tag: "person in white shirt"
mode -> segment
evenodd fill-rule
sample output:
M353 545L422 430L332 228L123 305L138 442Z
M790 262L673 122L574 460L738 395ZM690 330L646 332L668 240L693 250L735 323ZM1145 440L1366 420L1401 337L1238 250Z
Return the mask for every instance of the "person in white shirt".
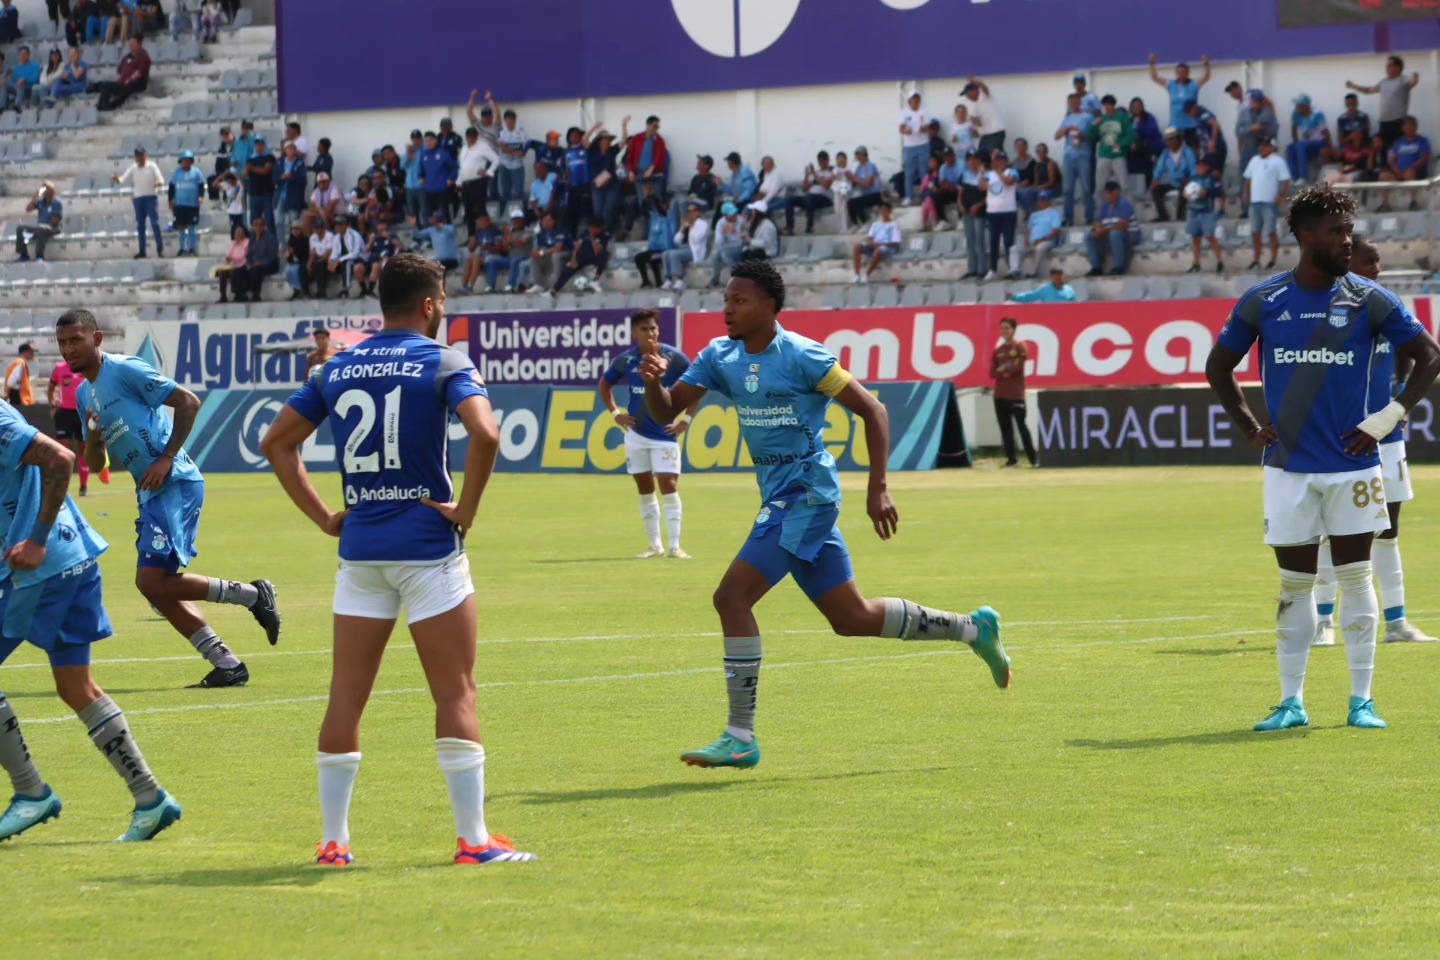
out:
M664 252L664 272L667 285L678 292L685 289L685 266L691 263L703 263L707 259L710 229L708 223L701 215L701 207L692 202L687 208L685 222L674 236L675 248Z
M328 230L333 230L336 216L343 213L346 201L343 193L339 188L332 185L330 174L322 171L317 176L315 190L311 193L309 211L313 219L323 221Z
M854 245L852 253L854 272L852 283L865 284L882 261L891 257L898 251L902 238L899 224L892 220L892 208L887 200L878 205L879 217L869 227L867 240ZM862 258L866 261L862 272Z
M817 154L817 164L807 164L800 194L787 197L784 204L786 221L785 234L794 236L795 207L803 208L806 215L806 234L813 234L815 212L833 206L831 189L836 177L835 169L831 166L829 152L822 150Z
M905 183L905 206L915 203L920 184L925 175L929 149L928 128L931 119L921 107L922 99L920 92L912 92L907 101L907 108L900 113L899 130L902 137L902 158Z
M286 131L285 142L294 145L297 153L301 159L306 159L310 151L311 147L309 139L303 135L301 125L297 122L292 121L286 124Z
M235 227L243 226L247 208L245 192L235 170L231 169L226 171L220 179L218 188L219 202L229 217L229 224L232 235Z
M486 140L481 138L478 128L472 126L466 129L466 141L459 154L457 175L467 232L473 235L478 217L487 212L489 186L493 171L499 164L499 155Z
M784 205L776 201L785 193L785 183L772 157L764 156L761 163L762 173L760 183L753 202L747 205L747 210L763 214Z
M145 224L149 220L155 239L157 257L163 256L163 242L158 213L158 194L167 184L157 165L148 161L145 148L137 146L134 151L134 162L120 175L112 175L112 181L116 184L129 183L132 191L132 202L136 218L139 250L134 259L144 259L147 255Z
M338 260L341 250L338 237L335 233L327 231L324 220L315 220L314 231L310 239L309 275L316 286L318 296L323 299L327 297L326 289L332 268L332 261Z
M1258 154L1252 158L1243 172L1245 201L1249 206L1249 216L1252 228L1253 260L1248 269L1260 269L1263 236L1268 233L1270 240L1270 259L1265 269L1274 269L1278 258L1279 243L1278 234L1278 205L1289 189L1289 169L1287 163L1278 155L1273 138L1265 138L1260 141Z
M498 198L502 203L525 203L525 158L528 151L529 140L525 128L518 125L516 112L512 109L505 109L503 116L503 124L496 136L500 158L497 176Z
M778 228L768 214L757 212L751 221L749 241L740 259L773 259L779 256L780 241Z
M951 132L950 145L956 156L962 158L971 151L977 148L979 136L971 119L968 107L964 104L955 106L954 115L954 121Z
M327 266L329 275L338 275L341 288L339 294L342 299L348 299L354 268L361 266L366 244L362 234L350 226L347 216L342 214L335 217L335 230L329 235L333 249ZM325 299L328 275L322 275L316 279L320 297Z
M985 175L986 201L986 216L990 248L990 269L984 280L997 280L1002 244L1010 257L1010 280L1020 277L1020 250L1014 242L1018 218L1018 173L1010 166L1007 156L1001 151L996 151L990 162L990 168Z
M1003 121L993 101L988 85L971 75L961 93L968 102L967 107L971 124L980 136L975 148L980 153L985 163L989 163L993 151L1003 149L1006 135Z

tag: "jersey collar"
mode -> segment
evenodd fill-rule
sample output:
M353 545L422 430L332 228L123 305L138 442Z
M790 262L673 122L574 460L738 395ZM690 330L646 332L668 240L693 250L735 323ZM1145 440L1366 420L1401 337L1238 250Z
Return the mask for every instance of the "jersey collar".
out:
M770 344L758 354L751 354L741 341L741 347L744 355L750 357L760 357L769 353L773 350L778 350L778 344L786 332L782 325L777 320L776 325L776 333Z

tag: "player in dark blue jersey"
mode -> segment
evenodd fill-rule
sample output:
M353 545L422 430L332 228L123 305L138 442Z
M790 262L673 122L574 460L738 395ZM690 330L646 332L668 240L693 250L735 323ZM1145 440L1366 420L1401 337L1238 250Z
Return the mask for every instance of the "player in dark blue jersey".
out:
M839 635L963 642L985 661L997 686L1007 689L1011 680L1010 662L1001 641L998 614L984 605L966 617L895 598L866 599L855 582L847 547L837 525L841 495L836 463L823 444L826 409L833 398L863 421L870 466L867 511L876 533L886 541L898 531L898 513L887 491L887 462L890 451L889 422L884 406L844 369L821 344L784 330L776 319L786 300L783 279L768 261L749 260L734 267L724 298L727 335L708 344L673 388L665 385L670 362L661 354L645 355L641 367L648 409L656 422L668 422L712 389L734 402L743 440L755 464L763 501L753 531L728 569L713 597L724 634L724 667L729 699L729 724L716 742L681 756L682 761L695 766L754 767L761 759L754 724L762 641L752 608L780 581L791 575Z
M84 455L93 471L101 471L111 461L129 471L135 481L138 506L136 587L157 611L210 663L212 669L193 688L244 686L250 673L209 624L195 603L204 601L245 606L265 631L272 646L278 642L282 625L273 584L264 579L247 583L179 572L189 567L199 551L196 544L205 490L203 477L184 447L201 405L198 397L139 358L102 352L103 335L90 311L78 309L63 314L56 323L57 346L73 371L84 378L76 393L85 444Z
M1343 595L1339 614L1352 680L1347 723L1364 728L1384 727L1371 697L1378 614L1370 557L1374 534L1390 526L1377 443L1390 435L1440 372L1440 348L1393 295L1371 281L1352 273L1354 197L1320 183L1293 199L1287 223L1302 247L1298 267L1261 283L1238 301L1207 361L1207 378L1241 433L1263 454L1265 542L1273 547L1282 578L1277 620L1277 657L1281 682L1281 702L1255 729L1265 731L1308 725L1302 692L1309 651L1318 626L1313 596L1320 539L1328 535ZM1397 362L1413 363L1412 375L1398 397L1378 405L1369 390L1375 356L1382 341L1396 351ZM1241 394L1234 372L1258 339L1268 424L1259 423Z
M669 543L668 556L679 559L691 559L681 546L682 508L678 488L681 460L679 437L686 431L697 406L693 405L670 423L657 423L649 414L644 401L643 382L638 369L645 352L658 352L669 362L664 384L671 387L689 367L689 360L679 349L659 343L659 315L657 310L640 309L630 317L632 348L618 356L602 376L598 386L600 397L620 427L624 428L627 471L634 478L639 493L641 518L650 544L640 559L667 556L661 542L661 518L662 504ZM624 404L617 402L615 387L623 382ZM655 497L657 483L661 495L659 503Z
M1390 521L1390 528L1377 534L1372 553L1372 564L1385 622L1384 642L1432 642L1436 640L1409 622L1405 613L1405 585L1398 540L1399 521L1402 504L1414 498L1402 427L1398 426L1379 443L1385 499ZM1329 543L1328 539L1320 544L1315 594L1318 624L1313 646L1334 646L1333 616L1338 591ZM1406 382L1410 373L1410 361L1397 361L1395 352L1387 341L1377 345L1370 382L1372 410L1383 407ZM1357 235L1354 240L1351 272L1377 282L1381 271L1380 252L1371 242Z
M58 695L77 714L92 740L127 784L136 802L130 828L118 840L147 841L182 817L181 805L160 787L135 742L123 712L90 677L91 645L111 636L111 625L103 605L98 557L108 548L66 494L75 459L71 452L35 430L12 406L0 404L0 571L0 664L26 641L47 653ZM61 801L36 768L8 699L0 691L0 763L11 779L14 795L0 817L0 842L61 814Z
M334 599L334 652L329 703L319 736L318 768L324 832L317 849L317 864L339 866L351 863L348 811L359 762L359 724L386 646L403 607L436 706L436 754L449 791L458 838L455 864L531 860L501 835L488 833L484 817L484 750L479 740L474 672L478 615L463 538L473 522L500 447L498 429L485 387L469 358L433 340L444 319L443 267L415 254L400 254L386 263L377 282L384 327L359 345L325 362L287 403L261 445L290 499L328 535L338 537L340 562ZM312 484L300 455L300 446L326 420L334 435L345 508L333 512ZM456 500L447 464L448 422L458 416L470 439L463 488Z

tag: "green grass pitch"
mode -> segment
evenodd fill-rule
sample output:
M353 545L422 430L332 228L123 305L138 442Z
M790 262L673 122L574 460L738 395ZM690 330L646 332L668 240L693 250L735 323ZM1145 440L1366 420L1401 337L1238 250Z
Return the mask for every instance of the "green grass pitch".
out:
M451 814L434 757L431 707L407 633L398 630L367 715L352 823L357 866L334 872L308 866L320 829L313 758L327 680L334 545L292 509L271 477L210 477L196 573L278 583L286 634L273 651L243 609L209 606L213 622L254 673L245 690L182 690L206 671L184 640L155 618L132 588L134 500L125 483L80 502L112 547L103 566L116 637L96 647L96 678L124 708L155 772L184 805L184 820L148 845L109 844L128 824L129 796L52 692L37 651L25 647L0 672L42 771L66 803L63 818L0 846L0 956L32 958L547 957L1434 957L1440 938L1436 774L1440 648L1381 646L1375 697L1390 730L1364 733L1344 727L1348 677L1341 647L1315 651L1306 694L1314 728L1264 737L1249 730L1278 699L1273 637L1274 562L1261 541L1259 470L1004 471L980 469L892 477L902 521L898 540L880 543L863 515L863 477L850 475L844 525L863 590L963 610L988 602L1002 613L1016 674L1013 690L997 692L978 658L956 647L834 637L794 586L783 584L759 608L767 655L758 704L764 762L753 772L687 769L677 754L715 738L726 717L711 591L754 520L758 499L749 476L688 476L682 483L689 562L627 559L643 547L632 484L623 477L498 476L468 542L481 613L478 673L491 827L541 855L537 864L454 869ZM1412 620L1440 633L1440 468L1421 467L1402 533Z

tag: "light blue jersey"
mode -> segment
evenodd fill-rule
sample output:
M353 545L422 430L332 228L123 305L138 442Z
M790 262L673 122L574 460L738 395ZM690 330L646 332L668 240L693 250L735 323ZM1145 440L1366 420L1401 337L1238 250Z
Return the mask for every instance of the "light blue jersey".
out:
M341 531L338 556L346 562L368 564L429 564L446 562L464 549L459 531L436 510L419 502L423 497L444 503L452 499L453 489L447 462L449 418L467 398L489 396L472 362L466 356L414 331L384 328L359 345L328 360L287 403L314 425L330 420L348 514Z
M89 441L89 413L96 412L112 465L126 468L136 481L139 503L144 504L177 483L203 481L198 468L183 448L177 452L171 473L165 486L156 491L138 490L138 483L168 444L173 429L170 418L160 409L178 385L140 358L102 352L100 371L94 382L83 380L77 389L77 403L84 438Z
M1423 334L1423 328L1392 293L1355 273L1340 278L1328 289L1313 291L1301 288L1290 271L1256 285L1240 299L1217 340L1220 346L1243 357L1259 339L1265 402L1280 442L1264 451L1264 464L1297 473L1342 473L1379 465L1379 454L1358 455L1347 452L1342 436L1389 402L1388 396L1378 401L1371 382L1379 345L1394 349Z
M0 507L0 554L28 538L39 515L42 480L40 467L22 464L22 458L38 434L12 406L0 403ZM67 497L59 513L46 543L47 555L40 567L30 571L12 571L0 559L0 582L7 578L14 587L21 588L78 570L105 552L109 546L87 523L75 504Z
M196 207L200 206L201 195L207 184L205 175L193 166L188 170L178 169L171 175L171 183L174 188L174 202L176 206L191 207Z
M803 492L810 504L841 502L837 465L822 442L828 404L853 379L822 344L785 330L778 325L775 339L760 354L748 354L742 341L719 337L706 346L681 378L682 382L713 391L732 400L736 407L742 437L750 453L764 501L783 499Z

